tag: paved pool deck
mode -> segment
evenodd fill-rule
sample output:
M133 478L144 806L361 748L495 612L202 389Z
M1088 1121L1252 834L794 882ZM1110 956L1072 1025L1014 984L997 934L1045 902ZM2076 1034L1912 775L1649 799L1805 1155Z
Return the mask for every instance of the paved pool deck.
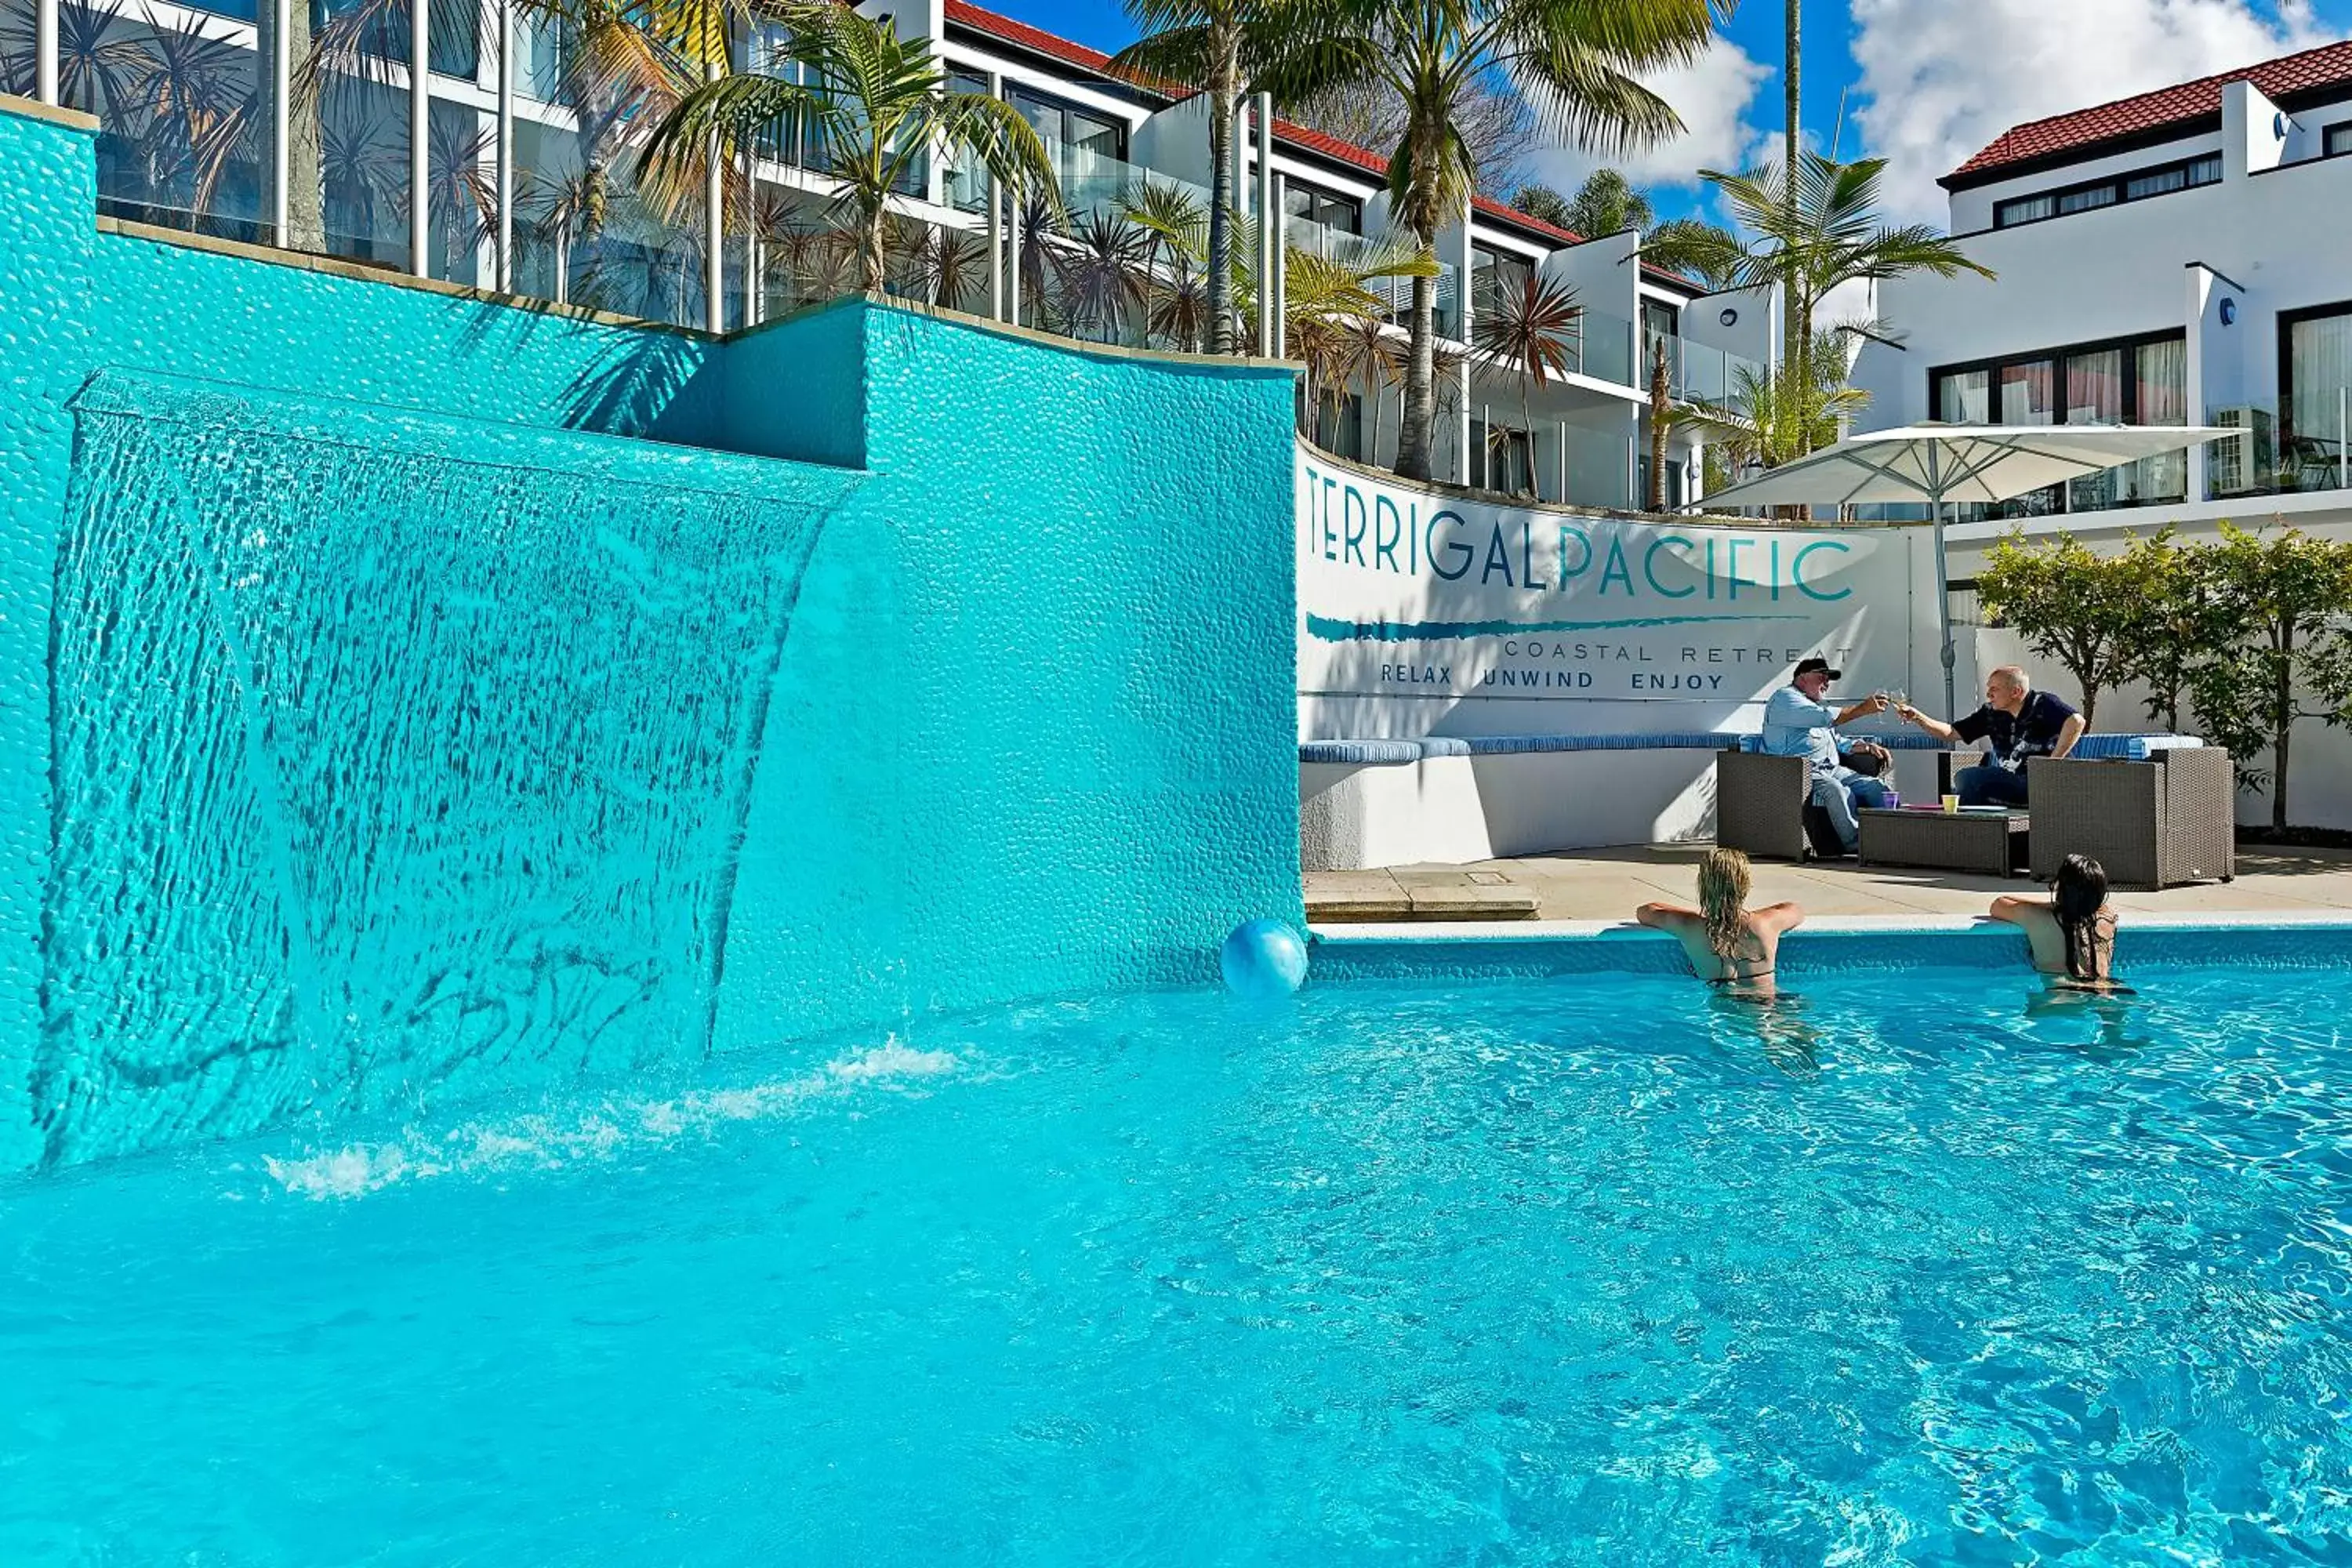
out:
M1405 867L1391 870L1307 873L1309 922L1322 929L1367 931L1363 922L1478 922L1492 929L1538 921L1586 926L1628 921L1635 906L1656 899L1690 902L1703 843L1571 851L1456 866ZM1757 860L1753 903L1795 900L1813 917L1864 924L1933 924L1982 914L1996 895L2037 891L2031 880L1887 868L1864 868L1853 862L1795 864ZM2189 921L2352 921L2352 851L2327 849L2243 849L2233 883L2195 884L2152 893L2119 892L2114 901L2126 912Z

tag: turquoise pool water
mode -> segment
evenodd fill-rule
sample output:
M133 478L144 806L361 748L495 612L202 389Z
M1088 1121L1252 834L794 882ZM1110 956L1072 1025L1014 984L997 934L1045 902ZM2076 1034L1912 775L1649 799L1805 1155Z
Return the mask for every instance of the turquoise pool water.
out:
M1269 1015L1199 992L1043 1005L719 1063L701 1075L490 1109L426 1110L372 1131L288 1136L83 1168L0 1189L0 1562L234 1563L2097 1563L2344 1561L2352 1552L2352 1275L2347 1047L2352 975L2165 968L2131 1007L2046 1006L2021 972L1963 970L1825 974L1769 1019L1664 977L1328 988Z

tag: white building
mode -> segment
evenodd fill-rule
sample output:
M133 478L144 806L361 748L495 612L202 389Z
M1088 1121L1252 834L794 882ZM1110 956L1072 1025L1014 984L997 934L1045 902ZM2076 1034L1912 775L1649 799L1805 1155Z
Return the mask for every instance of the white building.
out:
M600 100L572 101L562 37L493 0L433 0L425 80L411 78L410 8L387 8L331 69L315 108L320 187L306 203L324 232L308 238L273 168L288 164L270 105L277 80L299 81L303 61L278 59L268 21L299 0L152 0L133 9L63 0L54 73L35 53L35 27L0 28L0 91L48 93L100 117L100 209L113 216L256 242L301 245L446 279L719 331L749 324L850 284L841 258L808 243L829 194L798 128L781 125L745 170L729 172L722 217L713 222L698 191L684 208L657 209L635 192L629 150L639 118ZM1718 401L1737 393L1741 371L1769 359L1779 331L1769 298L1706 296L1689 280L1640 261L1633 234L1585 238L1483 198L1437 238L1440 348L1446 360L1434 456L1439 477L1484 489L1612 508L1646 500L1650 352L1664 344L1679 401ZM926 39L961 89L999 93L1018 105L1050 144L1072 215L1066 237L1017 238L1011 214L995 227L1011 300L991 294L985 181L935 159L906 189L900 216L932 237L929 280L900 281L944 303L1076 334L1163 346L1139 320L1077 323L1039 308L1064 265L1082 266L1083 230L1146 181L1205 199L1210 173L1205 98L1154 93L1112 77L1102 54L961 0L867 1L906 36ZM1250 210L1273 193L1290 244L1335 258L1359 253L1383 235L1385 153L1244 112L1238 204ZM1479 311L1535 276L1571 285L1583 314L1569 374L1538 389L1473 351ZM1319 411L1315 434L1334 452L1377 465L1394 461L1398 394L1358 384ZM737 26L738 68L793 73L776 28L755 21ZM1689 433L1675 432L1662 488L1670 505L1696 498L1700 463ZM163 100L140 85L166 62L196 83Z
M2126 469L2009 505L1993 521L2064 515L2074 531L2279 516L2310 525L2345 516L2347 391L2352 374L2352 44L2340 44L2011 129L1941 181L1950 195L1950 232L1996 279L1907 278L1883 285L1878 306L1895 343L1864 342L1854 378L1873 397L1862 426L1876 428L1927 419L2025 424L2050 422L2210 423L2245 427L2248 438Z
M2123 468L1993 509L1969 509L1952 533L1955 605L1968 616L1967 585L1989 542L2011 533L2073 532L2097 547L2173 524L2192 539L2226 519L2252 528L2277 521L2335 537L2352 528L2352 43L2339 44L2013 128L1940 181L1950 195L1950 232L1996 279L1908 278L1884 284L1877 305L1894 342L1864 342L1853 375L1873 399L1859 426L1874 429L1921 421L2201 423L2243 428L2245 437ZM2293 796L2299 819L2352 824L2352 744L2315 724L2300 731ZM2014 642L1988 632L1979 661L2017 656Z

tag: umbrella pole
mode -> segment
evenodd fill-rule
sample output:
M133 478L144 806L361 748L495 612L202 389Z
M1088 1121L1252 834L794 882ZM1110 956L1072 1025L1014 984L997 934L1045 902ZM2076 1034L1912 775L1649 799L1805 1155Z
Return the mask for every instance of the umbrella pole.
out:
M1931 501L1933 520L1936 574L1937 579L1940 644L1939 655L1944 682L1944 717L1948 723L1956 715L1956 661L1947 565L1945 519L1942 500Z

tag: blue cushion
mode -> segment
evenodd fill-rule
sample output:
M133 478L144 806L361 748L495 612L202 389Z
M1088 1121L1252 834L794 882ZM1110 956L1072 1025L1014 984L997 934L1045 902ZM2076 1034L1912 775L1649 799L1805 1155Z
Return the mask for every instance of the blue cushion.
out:
M1300 742L1299 752L1301 763L1328 763L1351 765L1402 765L1418 763L1423 755L1421 742L1410 741L1368 740L1360 741L1319 741Z
M1420 742L1423 759L1442 757L1465 757L1473 754L1470 742L1460 738L1445 737L1428 737Z

